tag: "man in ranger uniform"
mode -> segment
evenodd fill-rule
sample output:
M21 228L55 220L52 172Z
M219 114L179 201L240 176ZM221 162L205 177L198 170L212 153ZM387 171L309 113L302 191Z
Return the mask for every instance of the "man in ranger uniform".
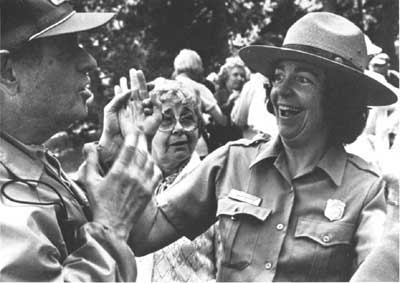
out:
M144 155L139 158L136 150L137 134L127 138L115 163L106 176L102 177L97 170L97 151L89 151L84 181L86 192L67 177L57 160L40 145L49 137L75 120L84 118L87 113L87 101L90 97L88 72L96 68L96 60L79 46L76 33L103 25L112 18L113 13L77 13L67 1L58 0L0 0L1 18L1 33L0 130L0 278L4 281L133 281L136 277L135 258L126 241L143 206L137 200L147 203L152 193L145 184L137 195L137 172L155 182L152 162ZM114 98L106 108L105 115L108 121L103 132L110 133L117 126L117 112L129 97L129 93Z

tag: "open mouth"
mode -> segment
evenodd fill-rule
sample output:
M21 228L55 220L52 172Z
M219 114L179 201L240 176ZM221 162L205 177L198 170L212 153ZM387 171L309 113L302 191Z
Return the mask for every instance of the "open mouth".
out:
M283 118L290 118L297 115L301 112L302 112L302 109L290 106L284 105L279 105L278 109L279 113L279 116Z
M180 146L185 145L188 143L185 141L177 141L172 143L171 142L170 146Z

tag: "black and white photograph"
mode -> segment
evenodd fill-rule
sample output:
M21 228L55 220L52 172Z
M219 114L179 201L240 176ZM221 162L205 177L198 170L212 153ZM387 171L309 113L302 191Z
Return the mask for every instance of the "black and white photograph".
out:
M400 232L399 207L400 173L399 6L399 0L0 0L0 282L370 282L399 282Z

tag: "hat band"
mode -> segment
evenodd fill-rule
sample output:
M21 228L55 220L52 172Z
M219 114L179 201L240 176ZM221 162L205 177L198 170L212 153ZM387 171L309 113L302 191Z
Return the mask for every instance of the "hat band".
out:
M357 70L359 71L363 71L362 69L354 65L351 61L346 59L339 55L319 48L306 45L294 44L287 44L282 47L287 48L291 49L305 52L313 54L322 57L326 58L326 59L340 63Z

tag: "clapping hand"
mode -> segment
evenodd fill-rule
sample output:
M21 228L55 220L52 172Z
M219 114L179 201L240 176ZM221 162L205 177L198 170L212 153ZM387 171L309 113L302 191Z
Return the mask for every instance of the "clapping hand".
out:
M83 179L88 197L93 213L93 221L101 224L112 229L123 240L127 240L130 232L138 218L150 200L157 185L161 177L161 173L151 159L147 151L143 151L138 148L138 140L140 133L134 130L127 136L116 160L106 176L102 177L98 170L98 151L93 147L86 147L87 161L84 168Z

